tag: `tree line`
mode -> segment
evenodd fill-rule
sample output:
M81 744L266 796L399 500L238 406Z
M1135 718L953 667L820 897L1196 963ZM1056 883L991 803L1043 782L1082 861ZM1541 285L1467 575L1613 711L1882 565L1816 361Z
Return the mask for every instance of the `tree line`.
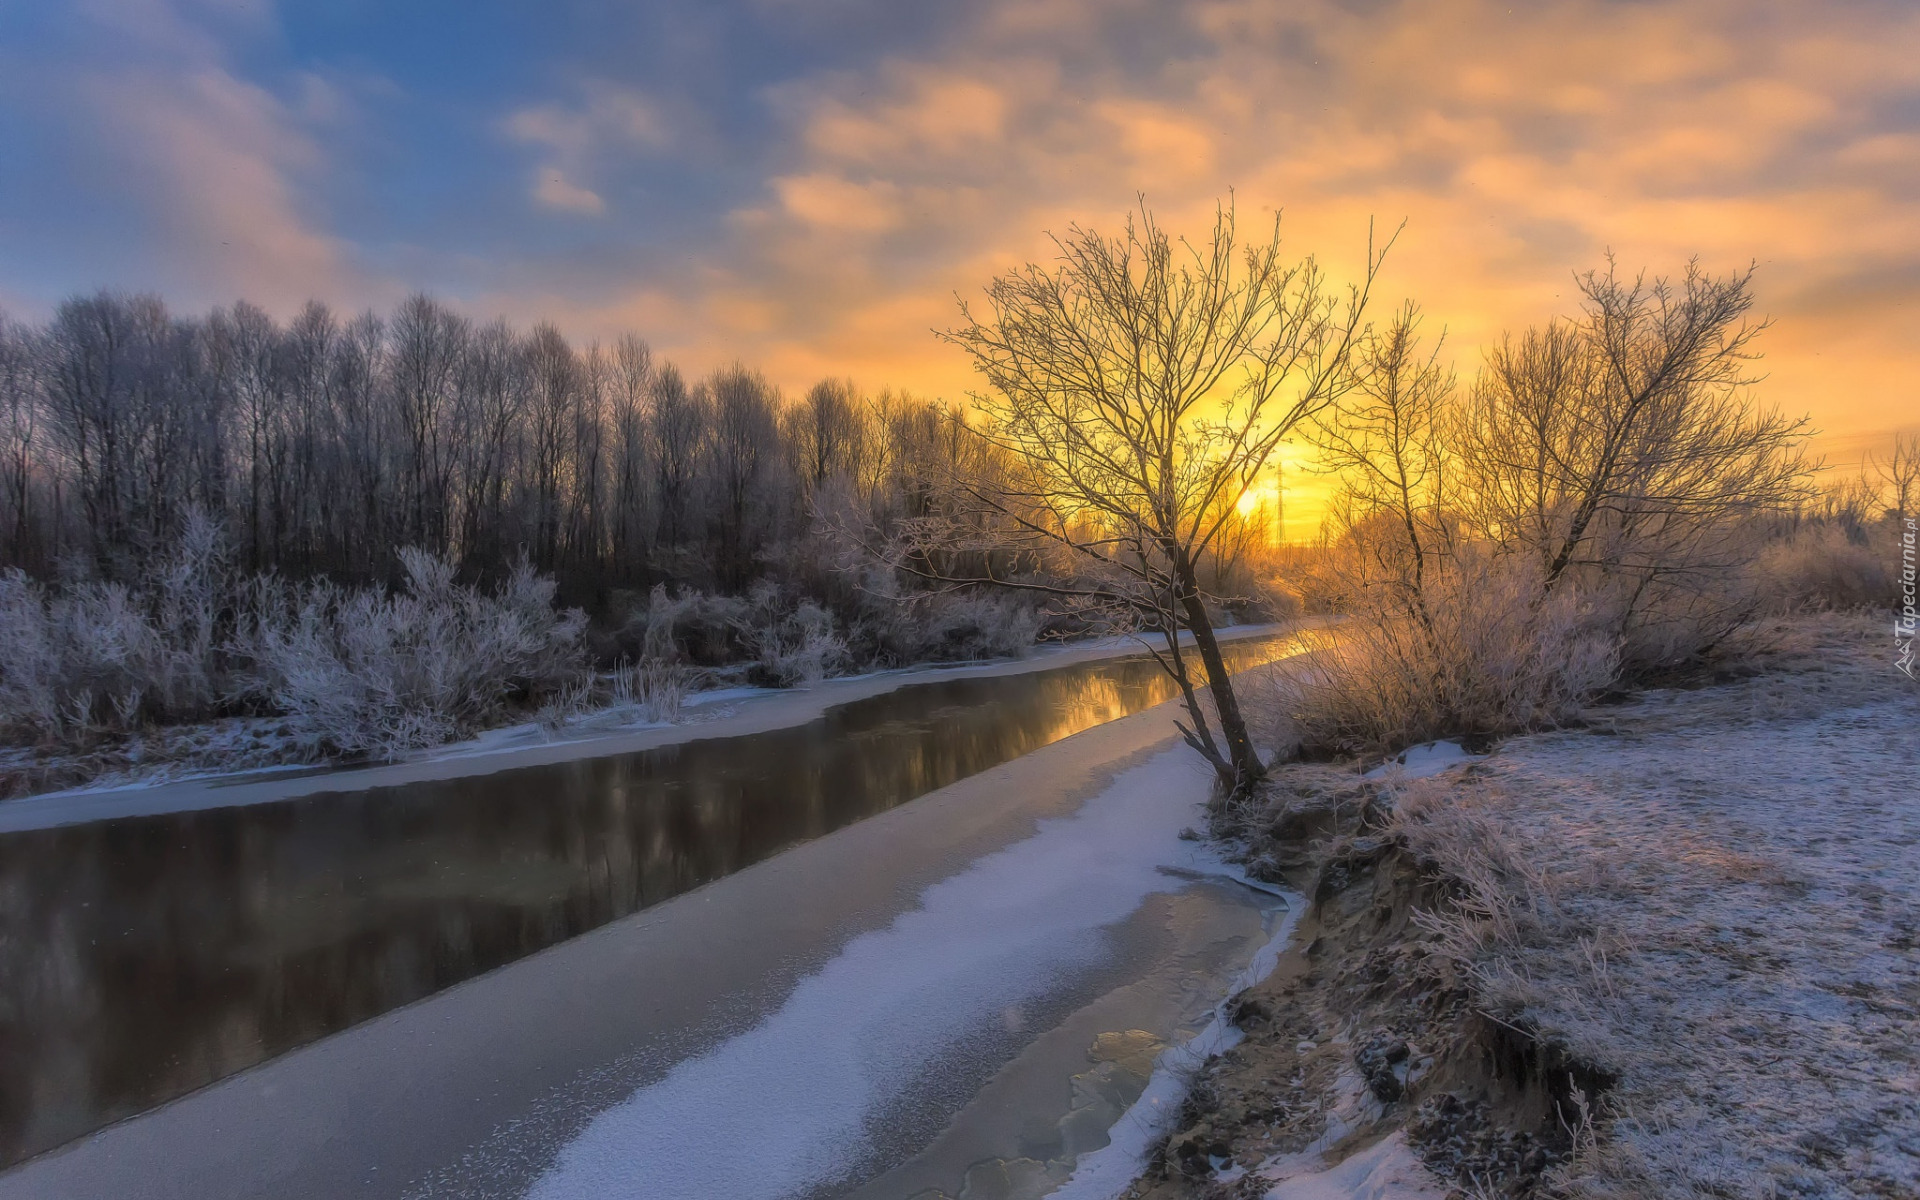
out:
M42 326L0 317L0 563L43 577L136 579L194 511L224 523L240 564L251 571L359 582L395 580L397 547L412 546L449 559L474 576L498 576L523 557L558 580L564 602L602 609L613 591L666 583L736 594L764 575L819 570L818 557L801 551L829 515L852 509L879 523L914 513L927 463L956 453L953 432L933 403L891 393L865 397L847 380L825 379L789 403L762 374L737 364L691 380L634 334L577 347L549 323L522 332L501 320L483 325L422 294L386 314L341 315L313 302L285 325L244 300L201 317L180 316L155 297L107 292L66 300Z

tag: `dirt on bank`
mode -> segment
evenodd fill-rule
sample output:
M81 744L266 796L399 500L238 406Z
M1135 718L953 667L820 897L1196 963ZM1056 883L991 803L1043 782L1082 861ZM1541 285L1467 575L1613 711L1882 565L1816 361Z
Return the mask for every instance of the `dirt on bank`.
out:
M1132 1197L1175 1198L1493 1197L1920 1196L1920 691L1894 669L1880 624L1830 616L1774 625L1730 668L1591 709L1582 727L1517 739L1430 778L1361 777L1354 766L1296 765L1283 770L1259 805L1223 819L1246 848L1250 868L1304 891L1314 902L1279 969L1235 1002L1243 1043L1210 1063Z

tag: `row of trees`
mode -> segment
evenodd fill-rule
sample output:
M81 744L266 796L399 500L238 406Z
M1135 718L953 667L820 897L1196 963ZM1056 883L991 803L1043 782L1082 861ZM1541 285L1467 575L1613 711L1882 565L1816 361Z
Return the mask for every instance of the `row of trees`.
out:
M935 406L898 395L862 396L846 381L827 379L790 404L758 373L737 365L692 382L633 335L579 349L548 324L523 333L501 322L480 326L425 295L409 299L390 315L343 318L313 303L285 326L244 301L197 319L176 316L157 298L105 293L64 302L43 328L0 318L0 562L40 574L135 579L194 510L221 517L247 569L354 581L394 579L402 545L449 557L471 573L497 575L522 555L559 579L567 601L597 606L611 590L669 582L733 593L770 571L811 569L788 553L838 506L880 521L912 512L926 464L954 452Z

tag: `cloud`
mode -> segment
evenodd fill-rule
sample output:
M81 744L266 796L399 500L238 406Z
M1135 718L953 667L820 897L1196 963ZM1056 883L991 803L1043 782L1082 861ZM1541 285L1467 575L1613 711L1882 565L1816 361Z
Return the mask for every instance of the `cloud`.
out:
M776 178L771 185L786 213L805 225L866 233L878 233L897 228L903 221L896 186L887 182L859 183L828 173Z
M507 115L500 127L511 140L545 149L551 161L537 172L532 195L537 204L553 210L579 215L600 215L607 209L602 195L575 180L590 176L607 161L636 152L657 153L673 145L672 128L658 105L640 92L601 80L590 80L579 87L580 99L572 104L548 103L523 107Z
M353 86L340 86L311 71L280 95L243 77L233 63L232 44L274 35L272 10L247 0L81 0L65 17L64 34L84 50L67 59L17 46L1 69L20 81L3 99L32 104L31 137L12 139L22 154L42 153L33 164L32 186L12 193L24 209L0 224L85 238L64 257L100 273L64 284L79 289L104 285L163 289L174 302L190 306L247 296L286 312L311 295L343 300L372 300L381 290L354 268L352 247L330 231L315 201L317 187L334 165L313 132L320 127L344 128L354 121ZM57 245L35 256L55 265L63 260Z
M375 301L387 283L356 268L363 251L334 233L315 199L345 166L371 177L358 233L377 238L417 196L437 153L477 155L450 164L476 199L417 245L382 244L380 261L420 285L456 290L481 315L550 316L584 337L635 327L695 371L745 357L794 388L831 373L957 396L973 382L965 360L929 335L996 273L1052 253L1044 234L1075 222L1112 230L1142 192L1170 229L1199 232L1230 190L1249 225L1283 209L1286 244L1348 279L1363 259L1370 220L1409 223L1382 280L1382 300L1417 296L1467 372L1483 342L1571 307L1573 275L1614 250L1626 266L1676 271L1695 253L1714 271L1759 261L1759 304L1779 319L1767 336L1766 395L1841 433L1880 426L1897 382L1920 377L1920 348L1909 335L1920 299L1920 11L1894 1L1614 0L1194 0L973 0L959 17L871 20L857 4L711 6L664 0L639 54L622 50L616 25L556 26L498 110L472 123L492 154L408 143L418 129L380 129L381 147L425 166L387 178L343 155L359 85L304 58L267 84L247 81L234 46L268 43L272 10L247 0L77 0L132 48L106 68L61 71L46 106L80 98L73 143L141 207L174 281L261 296L332 292Z
M567 180L558 168L544 168L539 173L533 192L534 199L541 205L558 211L584 215L599 215L605 212L605 203L601 196L590 189L576 185Z
M1702 0L1628 6L1585 0L1518 6L1474 0L1401 0L1358 6L1323 0L1201 3L1167 11L1078 0L1002 1L933 48L789 80L768 92L770 108L791 132L765 164L764 193L736 207L724 238L699 247L675 283L689 306L780 315L708 337L677 322L666 346L698 363L746 355L798 386L809 373L848 373L956 393L969 383L965 364L927 332L952 321L952 292L974 293L992 274L1049 252L1041 233L1076 221L1113 229L1141 191L1173 229L1200 230L1215 200L1232 190L1246 219L1284 208L1287 243L1350 278L1363 257L1369 221L1410 222L1383 278L1384 296L1420 297L1468 372L1480 346L1507 329L1570 310L1573 275L1614 250L1628 266L1676 272L1695 254L1716 271L1758 260L1760 304L1782 318L1768 338L1768 397L1842 430L1877 421L1867 382L1920 372L1906 332L1920 287L1882 268L1920 258L1920 159L1910 114L1920 110L1920 85L1898 65L1920 54L1920 17L1892 5L1805 6ZM1840 289L1875 272L1894 280L1876 303L1845 317L1799 299L1815 283ZM1843 366L1818 348L1844 341L1853 353ZM623 310L617 297L595 310L608 321Z
M586 157L598 149L629 147L660 149L671 143L670 129L658 107L639 92L602 81L589 81L580 89L584 98L574 106L551 103L526 107L509 114L502 125L509 136L519 141L542 145L573 158Z
M100 144L131 180L148 189L151 215L163 231L163 254L176 278L192 281L201 292L221 290L286 309L311 296L360 295L344 243L321 228L301 206L302 181L326 169L324 156L275 97L214 65L179 74L145 71L84 78L78 84L103 133Z

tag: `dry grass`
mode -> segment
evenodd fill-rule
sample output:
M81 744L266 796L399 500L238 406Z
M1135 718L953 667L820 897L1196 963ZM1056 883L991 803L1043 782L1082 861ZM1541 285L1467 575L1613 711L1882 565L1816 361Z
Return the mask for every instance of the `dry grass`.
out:
M1442 737L1491 736L1552 726L1577 713L1589 696L1612 683L1618 666L1615 642L1594 629L1589 611L1572 590L1561 592L1541 603L1538 575L1512 558L1449 567L1430 576L1418 614L1383 610L1363 614L1323 640L1317 651L1288 673L1267 701L1290 725L1275 741L1292 740L1308 756L1379 753Z
M1569 1197L1916 1195L1920 1186L1920 1077L1913 1048L1920 1035L1920 818L1920 695L1886 661L1869 625L1832 620L1778 631L1763 673L1701 691L1652 693L1583 733L1557 733L1514 742L1463 779L1422 781L1400 795L1393 823L1411 847L1459 884L1460 903L1422 917L1493 1016L1559 1045L1618 1080L1595 1104L1596 1133L1557 1174L1557 1189Z

